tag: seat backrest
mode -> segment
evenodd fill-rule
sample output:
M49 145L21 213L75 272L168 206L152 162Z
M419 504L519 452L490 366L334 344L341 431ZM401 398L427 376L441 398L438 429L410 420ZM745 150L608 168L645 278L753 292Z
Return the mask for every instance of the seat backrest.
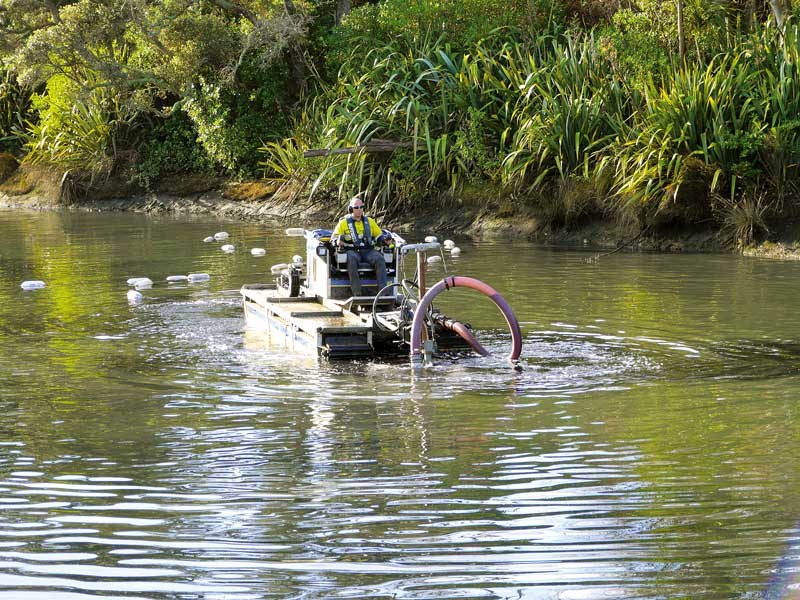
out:
M345 272L347 272L347 254L345 253L335 252L335 259L336 265L338 270ZM374 272L374 270L370 264L361 260L358 267L359 272Z

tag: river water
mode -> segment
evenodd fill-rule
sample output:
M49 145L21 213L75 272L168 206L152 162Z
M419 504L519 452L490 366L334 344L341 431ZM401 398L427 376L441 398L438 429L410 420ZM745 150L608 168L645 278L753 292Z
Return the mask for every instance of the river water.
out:
M593 252L457 239L463 255L447 262L448 272L482 279L504 294L522 323L523 373L514 373L504 361L511 339L495 306L474 291L457 289L439 296L445 311L472 323L493 357L446 357L416 377L406 362L328 364L273 349L245 328L238 293L242 284L268 280L269 266L302 251L303 241L264 225L113 214L0 212L0 600L81 600L90 598L240 600L275 598L483 598L581 600L607 598L792 598L800 595L800 313L800 263L756 260L732 256L617 253L593 261ZM128 304L126 279L146 275L156 282L139 305ZM165 276L202 271L212 275L207 284L166 284ZM226 229L238 251L228 255L202 238ZM22 291L22 280L45 280L43 290ZM253 246L266 247L267 257L251 257ZM445 271L438 265L428 278L436 282Z

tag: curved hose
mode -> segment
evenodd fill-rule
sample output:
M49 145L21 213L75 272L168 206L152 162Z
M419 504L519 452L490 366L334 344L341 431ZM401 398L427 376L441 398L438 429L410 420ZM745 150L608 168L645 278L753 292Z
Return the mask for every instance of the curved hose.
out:
M427 291L417 306L412 324L411 343L411 363L422 363L422 330L424 318L433 299L442 291L457 287L466 287L480 292L490 298L500 310L504 316L512 336L512 348L507 360L515 365L521 355L522 345L521 331L517 320L511 308L502 296L490 286L474 278L461 276L450 276L437 283Z
M474 336L471 329L466 325L460 322L441 316L437 316L433 319L443 327L444 327L453 331L468 343L475 352L482 356L488 356L491 354L478 341Z

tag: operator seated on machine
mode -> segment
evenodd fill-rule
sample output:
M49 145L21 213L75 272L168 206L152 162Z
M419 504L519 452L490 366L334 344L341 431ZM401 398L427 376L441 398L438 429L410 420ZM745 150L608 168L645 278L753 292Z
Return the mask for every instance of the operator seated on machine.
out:
M368 263L376 272L378 292L387 285L387 269L383 255L374 248L375 244L389 244L392 240L390 233L384 234L373 218L364 215L364 202L358 195L349 200L348 215L340 220L331 234L331 243L335 245L339 252L346 252L347 260L347 269L350 280L351 289L354 296L361 296L361 282L358 270L360 261Z

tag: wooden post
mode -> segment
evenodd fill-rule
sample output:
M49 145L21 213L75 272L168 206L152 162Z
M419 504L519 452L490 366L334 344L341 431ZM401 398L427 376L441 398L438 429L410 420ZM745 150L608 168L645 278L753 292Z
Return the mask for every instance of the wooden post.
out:
M420 299L423 297L426 292L426 267L427 253L419 250L416 254L417 260L417 275L418 281L417 281Z
M373 153L390 153L399 148L409 148L414 145L409 142L400 142L385 140L379 140L375 141L371 141L363 145L346 147L321 149L311 149L303 151L303 156L306 158L344 154L355 154L360 152Z
M417 263L417 280L419 296L420 302L427 291L426 284L426 275L427 253L422 251L417 251L416 255ZM427 329L423 327L421 340L424 341L428 339Z

